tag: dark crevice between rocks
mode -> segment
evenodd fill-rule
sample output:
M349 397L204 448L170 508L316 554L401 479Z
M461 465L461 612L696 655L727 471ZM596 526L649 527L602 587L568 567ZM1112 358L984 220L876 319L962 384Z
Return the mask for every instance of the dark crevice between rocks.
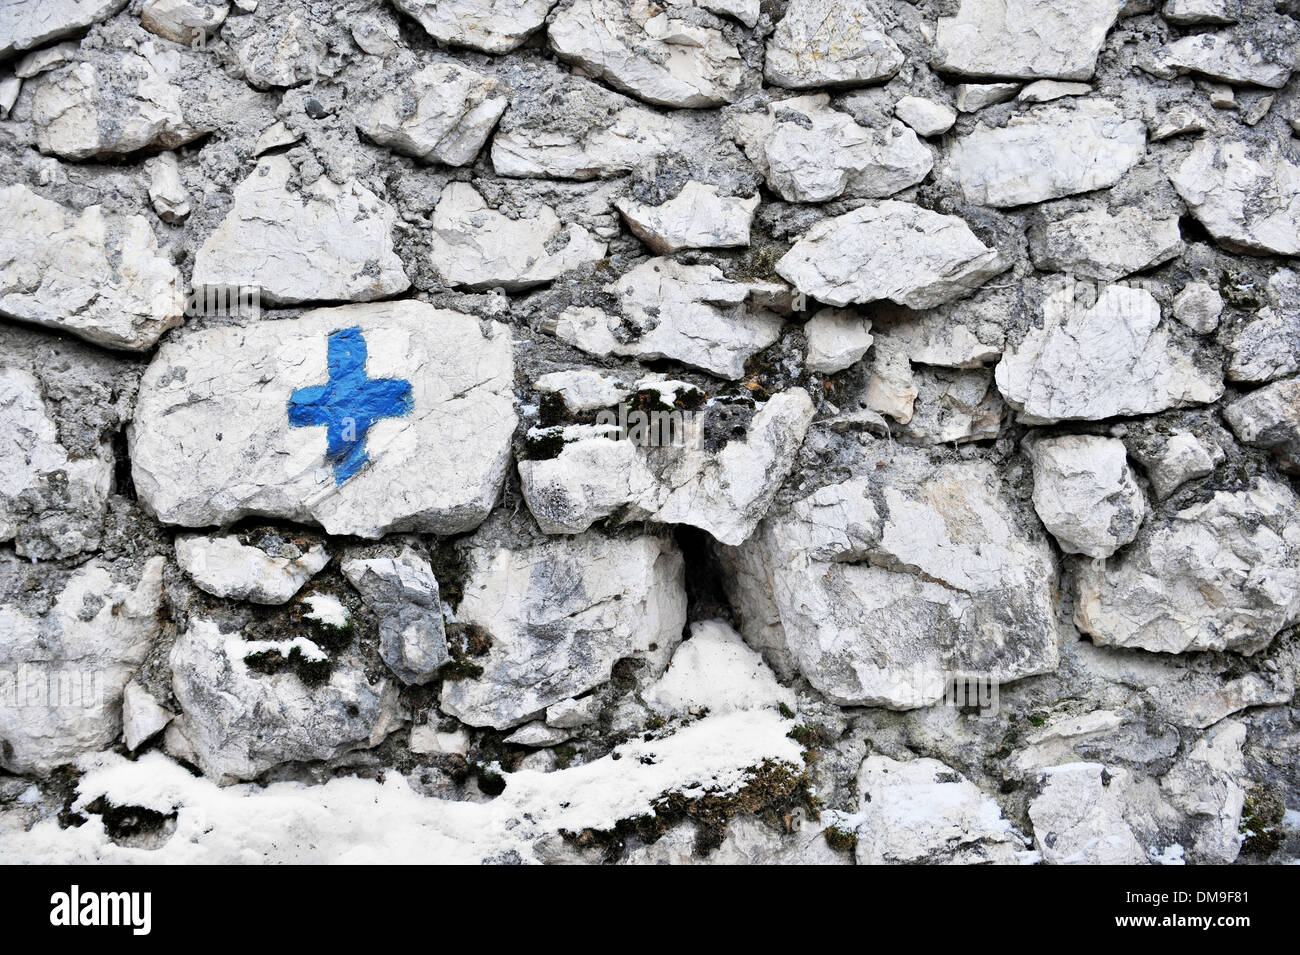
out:
M738 618L727 597L725 585L725 572L718 558L715 540L706 531L687 525L675 525L674 537L683 557L685 586L687 594L687 618L689 622L717 619L723 620L735 628L739 624Z

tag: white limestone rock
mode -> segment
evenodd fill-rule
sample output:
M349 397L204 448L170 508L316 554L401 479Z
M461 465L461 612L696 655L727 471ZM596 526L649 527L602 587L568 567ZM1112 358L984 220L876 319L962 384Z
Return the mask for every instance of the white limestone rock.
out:
M9 76L0 81L0 120L7 119L18 98L23 84L22 79L16 76Z
M1183 248L1178 216L1153 214L1150 210L1131 206L1113 210L1101 206L1060 218L1053 217L1034 225L1029 231L1029 250L1035 266L1040 270L1065 272L1080 277L1106 281L1113 281L1155 266L1178 256Z
M894 434L908 441L932 445L951 445L996 438L1000 432L1006 415L1006 408L994 384L992 371L986 368L952 369L920 366L913 368L910 380L915 393L905 421L889 428Z
M1198 74L1229 83L1255 85L1275 89L1285 86L1294 66L1295 52L1291 50L1289 58L1258 46L1250 39L1222 33L1199 33L1176 40L1163 51L1162 58L1164 64L1180 72Z
M5 435L0 440L0 542L12 542L17 555L32 559L59 559L73 556L98 546L113 477L114 457L108 443L100 442L92 454L73 457L60 441L57 428L44 401L38 381L29 373L16 367L0 366L0 418L5 424Z
M228 0L145 0L140 12L141 26L153 33L181 44L188 46L201 38L205 40L217 31L228 14L230 5Z
M776 265L776 271L803 293L827 305L838 307L887 299L910 308L931 308L966 296L1011 264L999 251L985 246L961 218L933 212L908 203L884 200L814 224Z
M820 93L769 103L764 111L731 113L725 127L779 196L793 202L818 202L840 197L885 198L923 180L934 165L934 156L909 128L896 121L880 129L860 126L847 114L831 108L829 95Z
M710 620L692 623L689 638L678 646L667 671L643 695L648 706L658 715L668 718L702 713L719 714L783 706L793 709L797 703L793 690L781 685L758 653L746 645L738 633L722 620Z
M1097 643L1167 653L1224 649L1250 654L1266 647L1278 631L1300 620L1300 502L1288 487L1262 478L1240 491L1217 491L1211 500L1190 505L1170 516L1148 519L1134 544L1103 567L1085 561L1076 566L1076 625Z
M954 674L971 673L1000 683L1054 670L1058 661L1053 556L1045 534L1018 511L997 471L986 461L944 462L927 451L881 444L866 453L885 463L868 475L825 487L796 502L786 513L772 513L744 546L720 548L729 596L740 617L742 633L784 677L800 672L814 688L839 704L914 709L941 700Z
M556 458L518 462L524 497L543 532L575 534L619 510L624 522L646 521L699 527L726 544L738 544L748 538L763 517L792 466L815 409L804 391L794 388L771 397L753 417L743 438L732 438L720 450L710 451L696 442L644 449L633 440L594 435L566 444Z
M311 301L370 301L404 291L411 284L393 247L392 232L396 212L356 180L339 185L324 175L296 190L288 184L297 174L287 156L273 155L261 158L253 172L234 189L234 203L224 219L205 240L195 256L192 285L259 287L266 304L289 304Z
M760 202L758 194L748 198L720 195L718 187L690 180L675 197L657 205L641 203L629 197L621 198L614 203L631 231L657 254L666 255L690 248L729 248L749 246L751 223Z
M42 773L113 744L122 732L121 709L123 689L161 634L163 557L149 558L130 584L114 577L105 561L97 557L79 567L62 586L47 615L33 616L11 603L0 605L0 697L12 702L0 707L0 767L12 773Z
M1300 275L1289 269L1281 269L1271 275L1265 292L1269 303L1251 318L1239 324L1231 333L1226 343L1230 356L1226 375L1231 381L1261 383L1300 372Z
M793 89L862 85L889 79L900 70L906 58L899 46L887 35L885 25L870 0L791 0L767 45L765 76L767 83Z
M148 220L138 214L124 217L105 215L99 205L88 206L78 214L20 184L0 188L0 216L7 224L0 232L0 315L64 331L106 347L140 352L151 348L162 334L182 322L184 303L180 273L161 250Z
M600 698L594 694L580 698L563 700L548 707L546 711L546 724L562 729L571 729L590 724L598 718L600 709Z
M1033 505L1039 517L1065 553L1082 554L1095 558L1106 558L1136 537L1146 512L1145 499L1129 465L1124 444L1119 439L1084 435L1069 435L1042 439L1030 443L1028 450L1033 466Z
M553 97L524 101L517 95L503 117L492 142L491 157L494 170L501 176L587 180L620 175L682 147L687 136L676 118L650 109L585 80L554 77L545 78L547 88L555 91Z
M958 84L955 91L956 105L960 113L973 113L1013 98L1021 88L1020 83L994 83L990 84Z
M282 8L268 15L232 18L225 23L221 36L232 48L237 63L248 84L259 90L296 87L311 82L320 74L329 52L326 42L318 33L310 14L305 9L289 9L287 13Z
M1004 126L993 127L982 124L955 141L948 155L948 169L969 202L997 207L1012 207L1110 187L1146 154L1145 125L1138 119L1127 119L1117 107L1103 100L1083 99L1069 105L1050 104L1013 115Z
M1209 333L1217 329L1224 306L1222 298L1214 288L1205 282L1192 282L1185 286L1173 300L1173 312L1176 319L1194 331L1203 334Z
M72 161L126 155L145 149L172 149L193 141L211 129L207 125L187 118L181 99L182 89L174 83L184 67L177 49L162 49L147 41L135 52L124 52L111 67L107 62L79 62L45 74L32 82L35 88L31 104L31 115L39 151Z
M948 132L956 122L958 112L945 105L922 97L912 96L905 96L895 104L895 115L914 130L918 135L928 138Z
M711 12L732 17L752 29L756 24L761 13L761 0L694 0L696 5Z
M397 9L412 17L436 40L458 46L468 47L490 53L506 53L522 45L544 22L556 0L393 0Z
M1229 24L1237 22L1240 14L1240 0L1166 0L1162 12L1164 19L1179 26L1197 24Z
M534 383L534 388L541 393L559 395L568 411L574 413L598 410L616 405L631 394L631 388L616 378L594 370L571 369L564 371L549 373L538 378Z
M1289 160L1275 145L1260 149L1244 141L1206 139L1197 143L1184 161L1170 176L1172 183L1192 213L1219 243L1230 250L1267 254L1300 255L1300 166Z
M604 257L607 247L578 224L563 225L552 207L544 206L532 217L511 218L490 208L480 194L468 183L452 182L443 190L431 219L430 257L435 270L447 285L475 290L499 288L511 293L548 283L566 271Z
M1166 440L1158 443L1155 448L1145 450L1138 446L1133 456L1144 466L1157 500L1163 500L1188 481L1210 475L1224 455L1217 446L1208 447L1192 432L1179 430L1170 434Z
M78 42L70 41L30 52L13 66L13 76L23 79L30 78L65 65L75 59L79 46Z
M177 536L175 544L177 562L200 589L217 597L273 605L286 603L329 562L329 554L324 544L316 543L304 548L273 535L262 535L245 544L240 535L182 535Z
M1091 762L1076 762L1043 769L1037 777L1038 794L1029 805L1028 814L1033 825L1035 846L1047 864L1134 865L1147 863L1149 859L1125 818L1125 791L1132 783L1134 777L1126 770Z
M1097 57L1119 13L1119 0L960 0L956 13L938 19L935 45L937 54L933 63L937 70L968 77L1086 80L1094 74Z
M1194 356L1177 343L1161 320L1160 305L1147 290L1117 285L1107 286L1092 304L1076 298L1076 287L1070 281L1047 294L1042 303L1043 325L1031 328L1020 344L1008 349L996 370L996 382L1004 398L1026 423L1047 423L1065 420L1098 420L1118 416L1149 414L1171 408L1216 401L1224 391L1219 371L1198 366Z
M331 657L305 636L283 641L249 641L238 629L225 634L214 620L195 616L177 640L170 653L173 691L182 711L168 730L168 750L193 761L206 775L220 784L252 779L283 763L325 760L377 745L401 724L395 686L382 678L372 684L365 675L363 660L355 645ZM291 665L271 674L251 669L246 660L256 654L277 653L286 659L295 648L308 661L330 663L328 678L320 684L307 685Z
M126 6L127 0L12 0L0 6L0 59L6 58L15 52L39 47L49 42L78 32L96 23L106 20Z
M672 259L657 258L642 263L604 289L618 298L622 311L618 316L590 306L572 306L543 326L547 331L581 350L600 357L613 355L646 359L669 358L732 380L742 377L746 360L778 340L783 323L777 315L749 304L753 289L748 284L727 280L716 266L684 265ZM626 333L629 326L640 335L629 340Z
M863 761L857 776L859 811L853 818L857 835L856 860L859 865L972 864L1017 864L1018 842L996 802L954 769L937 760L924 758L901 762L876 753Z
M122 708L123 732L123 740L128 750L133 751L164 730L171 721L175 714L157 702L155 698L133 679L124 688Z
M572 737L572 733L564 729L551 726L539 720L527 724L517 729L504 738L505 743L533 748L542 748L554 746L564 742Z
M1300 379L1288 379L1272 383L1226 405L1223 410L1224 418L1242 443L1266 449L1277 457L1282 468L1291 473L1300 473Z
M805 365L809 371L821 374L832 374L847 368L859 361L868 351L874 339L871 333L871 320L864 318L853 312L834 309L823 309L816 313L804 326L808 347Z
M1244 836L1241 830L1248 775L1242 750L1247 736L1247 725L1239 720L1227 719L1210 728L1160 780L1162 794L1190 821L1193 834L1189 861L1204 864L1228 865L1237 859Z
M394 531L460 533L479 525L496 501L510 459L509 444L515 425L511 339L504 325L410 301L314 310L294 319L268 320L246 327L215 327L165 344L145 373L129 438L135 485L141 499L162 522L198 527L228 524L250 514L321 525L330 533L375 538ZM317 389L332 380L328 363L329 339L338 331L339 365L334 378L350 367L354 382L364 368L366 379L410 382L409 401L375 409L343 389L320 397L322 412L337 413L336 428L344 446L331 455L325 426L290 426L289 403L298 389ZM350 414L356 432L348 442L344 417ZM310 391L300 397L310 419L313 398Z
M155 211L163 221L172 224L178 224L188 216L191 210L188 195L180 179L178 163L174 153L166 152L149 161L146 165L150 173L149 197Z
M605 80L612 86L652 104L688 108L713 107L736 101L747 76L739 49L727 39L721 30L674 16L680 10L672 5L661 6L642 0L573 0L556 11L548 26L549 44L559 57L582 68L588 75Z
M508 104L507 92L495 78L451 62L434 62L407 76L397 77L397 89L390 89L362 104L356 115L357 128L372 141L423 161L461 167L472 162L479 153Z
M592 532L514 549L487 542L471 542L465 555L467 570L463 598L456 610L457 621L483 628L493 641L486 655L473 658L483 669L481 676L444 681L440 703L442 711L470 725L509 729L542 715L548 707L606 683L619 658L669 654L680 641L686 615L682 557L673 544L659 537L610 538Z
M1044 103L1067 97L1087 95L1092 92L1092 86L1086 83L1066 82L1051 80L1039 80L1025 86L1016 97L1019 101L1029 103Z
M426 684L434 679L440 667L450 659L446 638L438 583L429 564L408 546L397 557L348 560L342 567L343 573L379 620L380 656L402 683L410 685Z

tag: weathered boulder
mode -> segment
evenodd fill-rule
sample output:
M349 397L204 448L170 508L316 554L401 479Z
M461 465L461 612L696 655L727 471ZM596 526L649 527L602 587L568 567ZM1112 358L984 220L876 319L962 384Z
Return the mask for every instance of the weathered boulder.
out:
M1169 408L1216 401L1224 391L1219 372L1198 366L1193 355L1179 345L1161 319L1159 302L1144 289L1115 285L1106 287L1092 304L1077 299L1076 287L1070 281L1046 295L1042 303L1043 326L1031 329L1019 345L1008 349L996 370L996 382L1004 398L1028 424L1070 420L1097 420L1116 416L1147 414Z
M1223 410L1224 418L1240 440L1245 444L1266 449L1276 456L1284 470L1293 473L1300 473L1300 379L1293 378L1272 383L1230 403Z
M856 86L888 79L899 71L906 59L901 49L887 34L878 12L869 0L792 0L767 45L765 77L769 84L796 89L835 86Z
M252 15L228 19L223 26L222 37L232 48L236 62L248 84L259 90L296 87L313 81L322 70L322 65L329 54L328 47L308 10L265 6L259 11L251 11Z
M876 129L859 126L849 115L831 108L828 94L821 93L773 102L759 112L732 112L726 126L775 193L792 202L818 202L839 197L885 198L921 181L930 173L935 157L911 129L896 121Z
M1226 343L1230 355L1226 375L1231 381L1254 383L1268 382L1300 371L1300 274L1288 269L1281 269L1271 274L1265 291L1267 304L1252 317L1238 324L1228 336Z
M937 51L933 66L938 70L970 77L1087 80L1093 75L1100 50L1119 13L1119 0L960 0L955 13L939 17L934 43Z
M891 452L882 444L868 453L884 460L871 475L820 488L782 513L771 513L752 538L738 548L721 547L729 595L741 618L741 633L781 672L798 671L819 691L842 705L866 705L905 709L927 706L942 698L954 674L974 674L1000 683L1054 670L1058 657L1053 558L1045 534L1017 511L993 466L983 461L945 462L925 451L897 447Z
M205 40L217 31L228 14L230 5L228 0L154 0L146 0L140 10L140 24L147 30L165 38L187 46L199 40Z
M760 522L791 468L815 409L804 391L795 388L775 395L755 412L743 437L733 437L717 450L710 450L696 433L680 444L644 447L635 440L593 434L565 444L556 458L518 462L524 496L540 527L548 533L578 534L598 520L620 511L622 520L691 525L703 529L723 543L740 544ZM693 421L694 430L706 426Z
M438 583L429 564L407 546L397 557L348 560L342 567L344 575L358 591L369 608L379 618L381 658L404 684L423 684L432 680L440 667L450 659L447 644Z
M1162 57L1164 63L1180 72L1192 72L1229 83L1250 84L1276 89L1285 86L1294 66L1295 52L1258 46L1248 38L1215 33L1199 33L1177 40L1164 50Z
M1229 249L1254 253L1292 255L1300 254L1300 166L1290 160L1274 145L1258 147L1243 141L1207 139L1198 142L1184 161L1169 177L1191 212L1220 244Z
M106 215L98 204L77 212L41 196L21 184L0 188L0 217L8 224L0 233L0 315L70 332L98 345L141 352L152 347L163 333L181 323L184 305L181 275L161 249L147 219L139 215L122 217Z
M60 559L78 554L98 546L113 474L114 458L111 448L101 441L93 454L72 456L60 441L57 428L49 414L37 380L30 373L13 367L0 366L0 412L10 436L0 443L0 542L13 542L16 554L33 559Z
M398 530L456 534L479 525L495 502L509 462L509 442L515 426L510 335L503 326L411 301L315 310L297 318L210 329L165 344L143 377L135 418L129 433L135 486L142 500L163 522L193 526L223 525L253 514L321 525L330 533L375 537Z
M863 317L854 312L834 309L821 309L804 326L808 347L805 364L809 371L821 374L832 374L849 367L861 359L870 348L874 340L871 334L871 320Z
M1035 265L1039 270L1065 272L1080 277L1106 281L1113 281L1153 267L1179 255L1183 248L1178 216L1153 214L1147 209L1128 207L1114 210L1098 207L1086 211L1037 223L1029 231L1029 250Z
M776 315L751 303L753 286L726 279L717 267L709 265L684 265L672 259L658 258L643 262L604 289L617 297L622 312L613 314L592 306L573 306L546 322L546 330L579 349L596 356L618 355L645 359L668 358L735 380L743 375L745 361L777 340L784 322Z
M235 188L232 209L204 242L194 258L193 286L258 287L267 304L287 304L310 301L368 301L402 292L411 284L393 247L392 229L396 214L389 205L355 180L339 185L323 174L300 190L289 186L297 171L284 155L263 156L252 173Z
M468 183L452 182L443 191L433 212L430 252L434 268L448 285L476 290L501 288L510 293L547 283L574 267L601 259L608 248L576 223L564 226L552 208L544 205L534 217L511 218L490 208L480 194Z
M689 248L730 248L750 245L750 226L761 198L757 195L748 198L720 195L718 187L693 181L687 182L676 196L658 205L644 204L627 197L617 200L615 204L631 231L657 254L666 255Z
M590 532L515 549L471 541L465 554L467 570L462 601L456 609L456 621L480 628L492 643L486 654L472 658L482 674L443 682L440 709L471 725L507 729L538 717L550 706L609 681L614 663L626 657L666 656L680 641L687 612L682 559L674 544L657 537L612 538Z
M1212 286L1204 282L1192 282L1179 291L1173 302L1173 313L1175 318L1194 331L1201 333L1213 332L1218 326L1224 306L1223 298Z
M908 203L885 200L814 224L778 263L775 271L807 295L827 305L841 306L887 299L910 308L929 308L964 297L1011 265L1005 257L979 240L961 218L933 212Z
M1150 862L1125 816L1125 791L1133 782L1132 774L1125 770L1092 762L1076 762L1044 769L1037 778L1038 794L1029 805L1028 815L1033 825L1035 845L1047 864L1135 865Z
M151 148L171 149L193 141L211 129L188 119L182 106L181 89L175 82L183 68L179 50L158 48L151 42L145 42L138 52L124 52L114 64L104 60L72 64L37 78L30 111L40 151L71 160L120 156Z
M1127 451L1119 439L1082 435L1072 435L1036 440L1029 445L1028 452L1033 464L1034 480L1033 500L1035 511L1064 551L1103 559L1136 537L1146 511L1145 499L1127 462Z
M677 17L682 8L672 5L664 7L640 0L628 4L622 0L572 0L551 18L548 28L549 43L559 57L582 68L590 76L601 78L616 88L653 104L675 107L713 107L736 100L746 75L739 50L719 29Z
M323 543L311 542L304 547L273 533L251 534L247 543L238 535L178 535L175 544L177 562L201 590L219 597L272 605L283 604L289 600L329 562L329 554Z
M914 130L919 135L927 138L943 134L950 130L957 120L957 112L947 106L922 97L908 96L899 100L895 106L895 115Z
M393 0L397 9L412 17L436 40L458 46L468 47L490 53L505 53L517 48L544 23L546 17L558 0Z
M1225 649L1251 654L1267 646L1278 631L1300 620L1300 502L1288 487L1260 477L1240 491L1217 491L1210 500L1192 504L1168 516L1150 516L1133 544L1103 566L1081 561L1075 568L1077 591L1075 623L1097 643L1171 653Z
M427 162L437 162L452 166L462 166L474 161L508 104L506 92L496 79L452 62L434 62L408 75L396 77L397 87L370 99L359 108L356 115L357 129L374 142Z
M81 755L109 747L121 733L122 690L161 632L163 558L149 558L134 577L120 580L103 560L96 558L78 568L62 585L45 615L32 614L15 603L0 603L0 728L0 767L15 773L46 772ZM7 585L19 582L25 571L0 561L0 579Z
M1002 126L977 125L971 132L958 138L948 153L948 169L969 202L997 207L1012 207L1109 187L1146 154L1146 130L1141 120L1127 118L1117 107L1103 100L1084 99L1070 105L1049 104L1015 114Z
M194 618L171 649L172 690L182 711L168 730L168 750L197 764L207 776L220 783L251 779L284 763L331 759L357 749L375 746L401 725L395 687L385 679L370 683L355 645L330 655L306 636L276 641L248 640L240 631L224 632L213 619ZM294 660L330 666L327 679L304 678ZM271 667L259 662L274 657L282 666Z
M127 0L14 0L0 7L0 59L7 58L15 52L39 47L53 40L76 33L96 23L107 19L125 7Z
M1018 842L996 802L959 773L937 760L924 758L901 762L877 753L864 760L857 776L859 810L854 818L857 840L855 855L858 865L915 864L1017 864Z

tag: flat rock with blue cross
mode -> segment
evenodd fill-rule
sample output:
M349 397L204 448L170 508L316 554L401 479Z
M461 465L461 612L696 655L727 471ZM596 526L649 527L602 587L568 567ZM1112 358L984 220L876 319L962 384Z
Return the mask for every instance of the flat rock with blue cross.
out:
M394 532L460 533L481 524L498 497L510 460L510 441L516 425L511 340L507 326L414 301L400 301L317 309L295 318L178 333L161 347L143 377L135 418L129 430L135 487L144 505L163 522L193 527L224 526L249 515L321 525L328 533L374 538Z

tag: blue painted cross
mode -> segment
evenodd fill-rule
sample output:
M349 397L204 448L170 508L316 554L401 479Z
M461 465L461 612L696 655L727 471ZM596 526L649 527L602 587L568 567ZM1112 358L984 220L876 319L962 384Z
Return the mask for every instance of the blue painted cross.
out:
M369 379L366 374L367 346L360 327L331 332L328 343L329 381L323 385L300 388L293 392L288 403L289 422L292 427L323 426L327 428L327 459L332 462L336 485L342 485L370 461L364 442L369 428L381 419L408 415L414 406L411 383L400 379Z

